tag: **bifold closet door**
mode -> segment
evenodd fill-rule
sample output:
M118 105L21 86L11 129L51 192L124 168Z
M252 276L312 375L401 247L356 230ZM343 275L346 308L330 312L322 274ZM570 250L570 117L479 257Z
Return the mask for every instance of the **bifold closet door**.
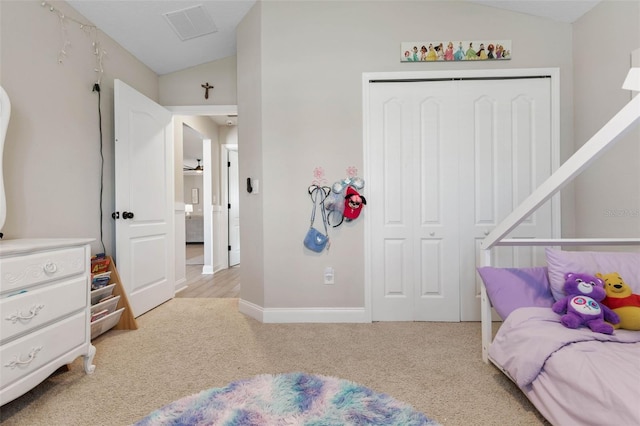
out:
M378 321L446 321L479 320L479 279L476 273L479 257L479 245L484 236L550 174L550 82L548 78L529 79L398 82L370 82L369 100L369 198L368 213L371 223L371 265L372 319ZM512 233L512 237L549 237L551 233L551 209L546 207L531 216ZM506 266L527 266L535 264L537 254L529 249L500 248L494 252L497 262Z
M370 147L371 171L368 186L371 200L376 200L376 207L368 210L372 224L372 310L374 320L383 321L431 320L438 321L459 321L459 233L458 166L457 119L458 100L457 85L452 82L430 82L398 83L373 83L370 92Z
M465 80L459 82L459 117L467 117L459 121L460 173L458 189L461 201L460 220L460 320L465 321L478 321L480 317L480 296L481 280L475 269L480 265L480 245L484 237L551 175L551 87L549 77L499 80ZM543 247L498 247L493 250L494 265L506 267L525 267L545 264ZM552 237L551 222L551 206L548 202L537 210L508 235L509 238L548 238Z

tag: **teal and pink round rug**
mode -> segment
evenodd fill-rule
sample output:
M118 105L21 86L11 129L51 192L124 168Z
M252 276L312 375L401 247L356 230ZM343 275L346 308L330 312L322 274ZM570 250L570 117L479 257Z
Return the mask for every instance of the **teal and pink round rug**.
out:
M261 375L248 379L234 382L222 388L212 388L176 401L153 412L138 422L135 426L158 425L277 426L282 425L329 426L362 425L392 425L397 426L440 425L435 421L430 419L407 404L386 395L349 381L331 377L301 373L289 373L277 375Z

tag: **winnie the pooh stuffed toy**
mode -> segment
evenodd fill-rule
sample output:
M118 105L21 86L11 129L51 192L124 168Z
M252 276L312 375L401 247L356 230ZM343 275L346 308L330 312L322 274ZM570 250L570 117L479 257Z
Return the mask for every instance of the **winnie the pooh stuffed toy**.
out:
M605 274L597 273L596 276L605 282L605 289L607 296L601 303L613 310L620 317L620 322L613 327L630 330L640 330L640 294L633 294L632 289L617 272Z
M552 310L556 313L562 315L560 322L567 328L575 329L583 325L588 326L592 331L605 334L613 334L614 329L612 324L617 324L619 321L618 315L609 308L599 303L607 296L604 287L604 281L599 278L587 274L567 273L565 276L565 282L563 288L566 296L552 304Z

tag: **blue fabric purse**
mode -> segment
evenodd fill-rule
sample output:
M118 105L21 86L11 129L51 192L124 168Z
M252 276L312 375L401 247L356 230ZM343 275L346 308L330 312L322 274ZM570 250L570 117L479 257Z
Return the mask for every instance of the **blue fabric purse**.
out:
M329 238L327 228L327 222L324 201L328 195L330 190L328 187L321 187L313 184L308 190L310 196L313 203L313 207L311 215L310 227L304 239L304 246L310 250L320 253L328 246ZM314 227L315 215L318 203L319 201L324 229L324 234Z

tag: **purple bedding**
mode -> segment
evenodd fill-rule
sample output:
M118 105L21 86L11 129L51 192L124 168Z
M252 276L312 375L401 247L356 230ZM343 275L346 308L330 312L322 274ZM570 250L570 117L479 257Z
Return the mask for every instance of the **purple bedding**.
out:
M613 335L594 333L589 328L569 329L560 324L558 315L552 312L550 308L520 308L510 314L500 328L489 350L489 358L521 388L542 414L553 424L640 425L640 331L616 330Z

